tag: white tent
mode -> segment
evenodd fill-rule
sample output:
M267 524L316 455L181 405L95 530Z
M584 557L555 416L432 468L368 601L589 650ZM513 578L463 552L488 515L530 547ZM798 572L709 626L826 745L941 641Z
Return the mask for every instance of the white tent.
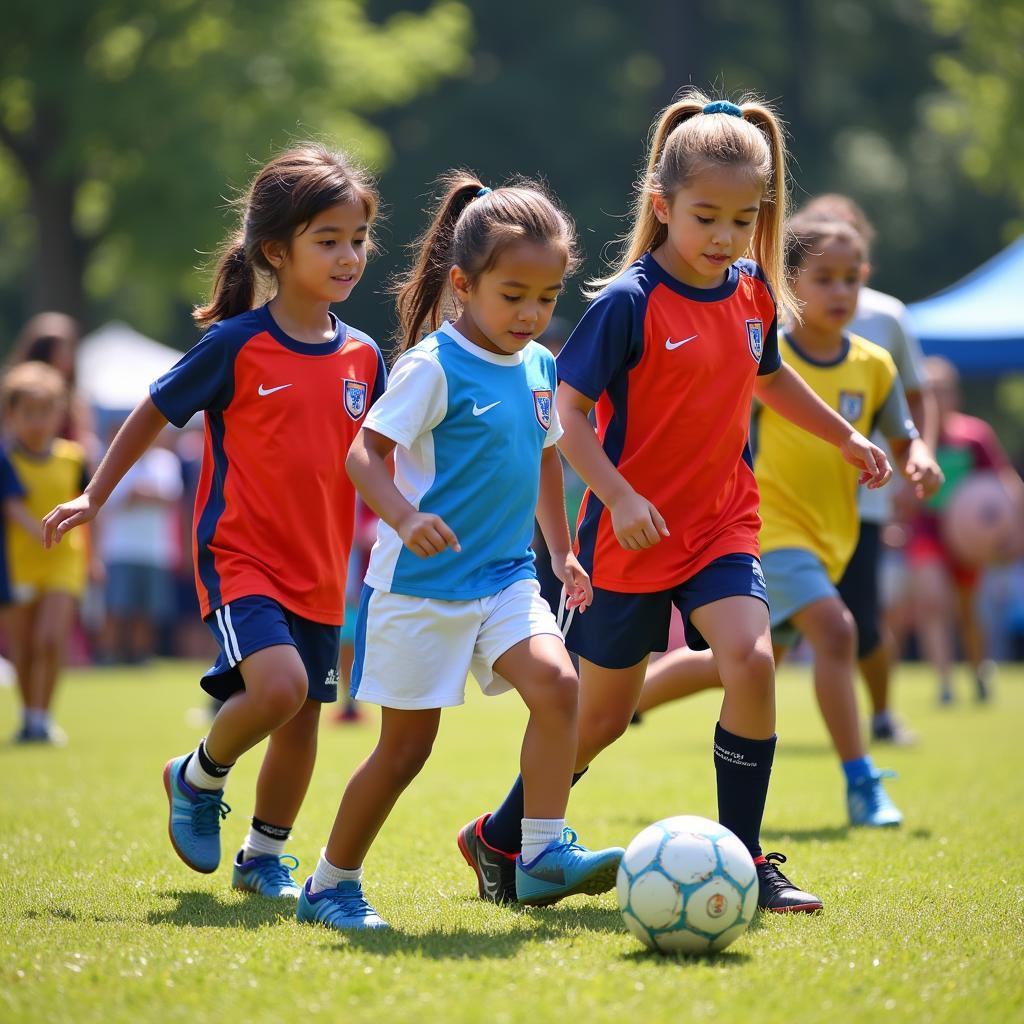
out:
M128 414L148 393L149 384L181 358L181 352L141 334L124 322L113 321L82 338L77 353L77 388L82 397L96 408L100 415Z

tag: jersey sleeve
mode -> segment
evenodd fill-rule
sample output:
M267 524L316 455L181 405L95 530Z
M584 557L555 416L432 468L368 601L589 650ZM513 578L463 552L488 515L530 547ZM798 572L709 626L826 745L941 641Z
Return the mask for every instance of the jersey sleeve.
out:
M906 391L921 391L924 380L923 353L905 308L901 303L899 310L893 317L891 323L891 352L900 378Z
M596 297L568 338L557 359L557 377L593 401L597 401L617 375L632 368L643 356L643 324L646 306L646 296L638 282L620 278Z
M550 358L546 363L545 368L547 372L552 392L550 423L546 435L543 447L547 448L557 443L564 433L557 410L557 402L553 399L556 393L558 374L554 358Z
M0 450L0 501L5 501L9 499L25 497L26 491L6 453Z
M380 398L384 393L386 389L388 381L388 375L385 363L380 349L375 347L377 366L374 382L369 401L369 406L372 407Z
M778 317L776 311L769 326L765 331L762 354L759 364L757 375L767 375L777 371L783 366L778 341Z
M442 366L431 354L413 349L406 353L398 360L385 390L367 414L362 427L384 435L405 448L410 448L418 437L437 426L445 417L448 402L446 377Z
M995 432L985 421L976 418L971 425L973 429L970 443L975 455L975 470L988 469L998 472L1008 468L1012 465Z
M238 346L229 346L228 333L215 324L214 327L167 372L150 385L150 397L162 415L177 427L182 428L195 413L205 410L223 410L229 403L233 394L233 374L234 356Z
M888 394L876 414L875 425L889 441L914 439L919 436L910 411L901 378L897 375L892 380Z

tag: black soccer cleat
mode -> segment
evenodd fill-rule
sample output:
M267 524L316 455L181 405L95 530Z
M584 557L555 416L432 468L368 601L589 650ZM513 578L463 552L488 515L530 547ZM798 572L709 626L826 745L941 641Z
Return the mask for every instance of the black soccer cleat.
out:
M758 908L765 912L784 913L803 912L808 913L819 912L824 908L821 900L815 896L799 889L778 869L777 864L785 863L787 859L782 853L773 852L765 855L763 860L756 862L756 867L759 885Z
M457 838L458 847L464 858L477 876L479 897L483 900L499 904L517 902L516 875L516 853L507 853L490 846L483 837L482 828L489 814L470 822L461 829Z

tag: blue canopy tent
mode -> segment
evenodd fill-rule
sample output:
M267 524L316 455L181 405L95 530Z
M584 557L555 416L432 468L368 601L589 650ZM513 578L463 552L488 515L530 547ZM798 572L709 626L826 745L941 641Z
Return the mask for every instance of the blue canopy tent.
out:
M993 375L1010 371L1024 371L1024 235L961 280L933 296L909 306L908 311L925 353L947 357L964 375Z

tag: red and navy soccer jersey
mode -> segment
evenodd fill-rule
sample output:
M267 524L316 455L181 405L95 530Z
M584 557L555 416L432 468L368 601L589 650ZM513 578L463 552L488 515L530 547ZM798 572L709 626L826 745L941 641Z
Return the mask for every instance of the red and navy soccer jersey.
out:
M197 589L203 616L237 598L257 595L270 597L295 614L317 622L335 625L343 623L346 571L354 524L354 490L343 468L347 453L369 407L384 392L386 373L380 352L371 338L336 321L334 340L320 344L301 343L284 334L265 306L216 324L171 370L151 385L150 395L159 412L180 428L198 411L205 411L205 449L195 506L194 551Z
M668 274L648 252L596 297L558 356L559 379L596 402L597 433L605 453L636 492L651 501L663 515L671 535L645 551L625 551L614 536L610 513L590 490L585 496L579 521L576 547L597 588L629 593L643 593L669 589L685 581L720 556L736 553L758 555L758 494L747 447L752 396L756 376L780 369L775 300L757 264L743 259L730 268L724 283L715 289L691 288Z

